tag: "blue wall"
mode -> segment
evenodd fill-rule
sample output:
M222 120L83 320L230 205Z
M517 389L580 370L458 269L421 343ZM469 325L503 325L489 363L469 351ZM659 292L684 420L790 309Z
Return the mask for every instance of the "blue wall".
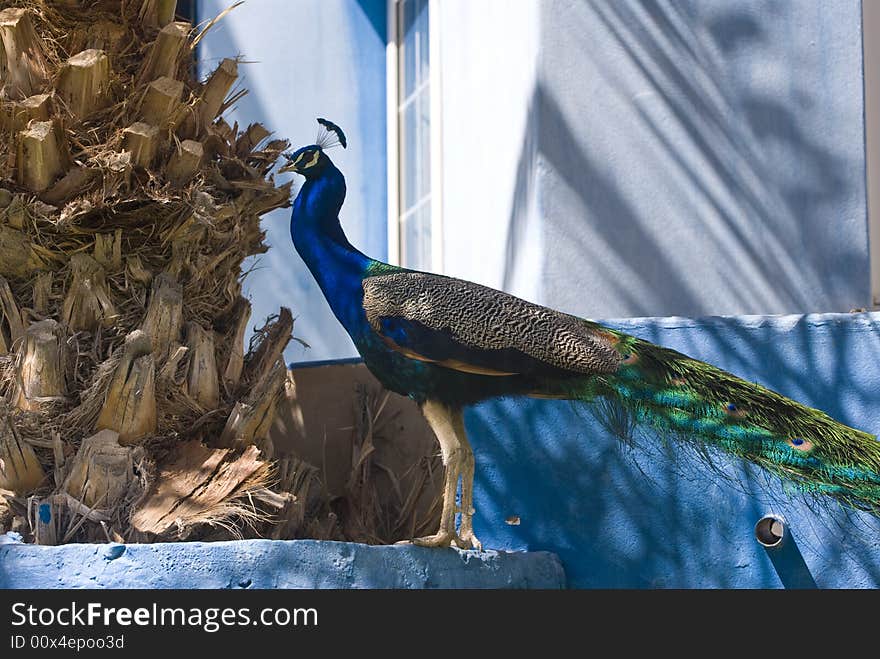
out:
M800 585L796 561L782 562L781 577L767 553L753 538L753 526L766 512L785 515L808 569L819 587L880 587L880 520L865 514L813 511L801 499L786 496L779 484L736 462L720 460L728 482L687 453L645 436L643 449L630 451L597 427L588 414L563 401L489 401L467 412L466 424L476 456L475 529L483 544L493 548L553 551L561 557L571 587L772 587ZM612 323L615 327L712 363L820 409L848 424L876 434L880 427L880 314L836 314L830 315L690 319L640 319ZM521 524L515 527L504 522L510 516L520 516Z
M375 258L384 258L387 251L387 184L385 55L386 39L385 0L261 0L238 7L209 32L199 49L200 69L205 76L222 58L242 55L246 62L239 65L241 84L250 91L226 117L230 123L236 119L242 127L259 120L278 137L290 138L294 148L313 143L317 134L316 117L325 117L338 123L347 133L349 148L333 150L332 159L347 175L348 196L340 218L352 242ZM264 217L263 224L271 250L255 259L257 268L246 278L245 293L252 299L254 323L259 324L281 306L289 306L297 320L294 334L310 343L310 351L292 341L285 354L287 362L356 355L350 340L333 317L315 282L293 249L289 233L290 209L280 209ZM210 19L231 4L225 0L199 0L198 9L199 20ZM294 196L303 179L295 176ZM282 173L280 180L294 176Z

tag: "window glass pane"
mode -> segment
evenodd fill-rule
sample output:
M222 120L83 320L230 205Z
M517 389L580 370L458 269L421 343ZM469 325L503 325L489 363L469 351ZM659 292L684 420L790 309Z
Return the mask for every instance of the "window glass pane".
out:
M421 159L418 152L419 144L417 132L418 128L417 114L418 102L412 102L407 105L402 114L400 122L400 135L402 156L400 165L401 187L401 213L404 213L417 203L420 195L418 188L419 181L416 171Z
M416 0L402 0L399 4L400 46L399 60L401 96L401 102L416 88L416 78L417 72L416 65L418 57L416 15Z
M430 177L430 88L426 87L419 95L418 106L419 112L418 117L419 145L418 149L419 165L419 181L418 186L419 192L419 196L423 197L431 192Z
M419 44L418 55L418 74L417 78L419 84L423 83L428 80L429 48L428 14L428 0L417 0L418 4L417 9L417 15L415 21Z
M401 260L408 267L425 270L431 269L431 238L430 203L425 203L402 220L402 231Z
M418 245L420 269L430 270L432 266L431 257L431 245L432 241L431 228L431 206L429 202L423 205L418 213L420 226L421 236Z
M430 197L431 190L430 141L429 38L429 0L400 0L398 4L399 86L398 116L399 146L400 262L407 267L429 270L431 258L431 220Z

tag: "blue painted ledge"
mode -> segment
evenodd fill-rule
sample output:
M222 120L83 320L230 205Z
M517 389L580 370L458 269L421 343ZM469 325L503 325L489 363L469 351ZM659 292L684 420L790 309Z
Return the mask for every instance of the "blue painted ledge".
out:
M56 547L36 546L10 542L10 536L0 537L0 570L0 588L180 588L189 589L254 588L407 589L468 588L558 589L565 586L564 573L557 557L547 552L516 552L439 550L410 546L372 546L352 543L306 540L283 541L253 540L206 543L201 542L121 545L117 544L74 544Z

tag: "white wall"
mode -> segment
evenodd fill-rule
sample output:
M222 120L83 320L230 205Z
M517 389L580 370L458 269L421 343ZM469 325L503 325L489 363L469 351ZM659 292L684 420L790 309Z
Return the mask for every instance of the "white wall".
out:
M870 304L861 53L861 6L858 0L744 0L608 1L538 0L454 0L442 2L445 263L448 274L467 277L579 315L606 317L845 311Z
M442 93L444 273L517 293L525 298L538 299L541 295L540 271L543 255L541 219L536 202L536 135L527 129L537 68L539 17L539 0L442 0L440 16L432 16L432 21L440 20Z

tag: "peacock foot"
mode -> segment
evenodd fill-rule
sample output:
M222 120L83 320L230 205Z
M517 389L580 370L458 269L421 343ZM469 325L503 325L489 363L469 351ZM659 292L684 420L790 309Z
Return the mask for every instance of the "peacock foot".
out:
M472 530L464 531L461 535L444 532L439 532L433 535L416 538L409 540L402 540L394 543L400 545L405 545L409 544L426 547L445 548L453 546L465 550L472 550L482 551L482 545Z
M464 529L456 539L457 546L462 549L473 549L478 551L482 551L482 545L478 538L475 535L472 529Z
M395 544L412 544L417 546L446 548L451 546L454 541L458 544L459 539L456 534L442 531L433 535L416 538L411 540L401 541Z

